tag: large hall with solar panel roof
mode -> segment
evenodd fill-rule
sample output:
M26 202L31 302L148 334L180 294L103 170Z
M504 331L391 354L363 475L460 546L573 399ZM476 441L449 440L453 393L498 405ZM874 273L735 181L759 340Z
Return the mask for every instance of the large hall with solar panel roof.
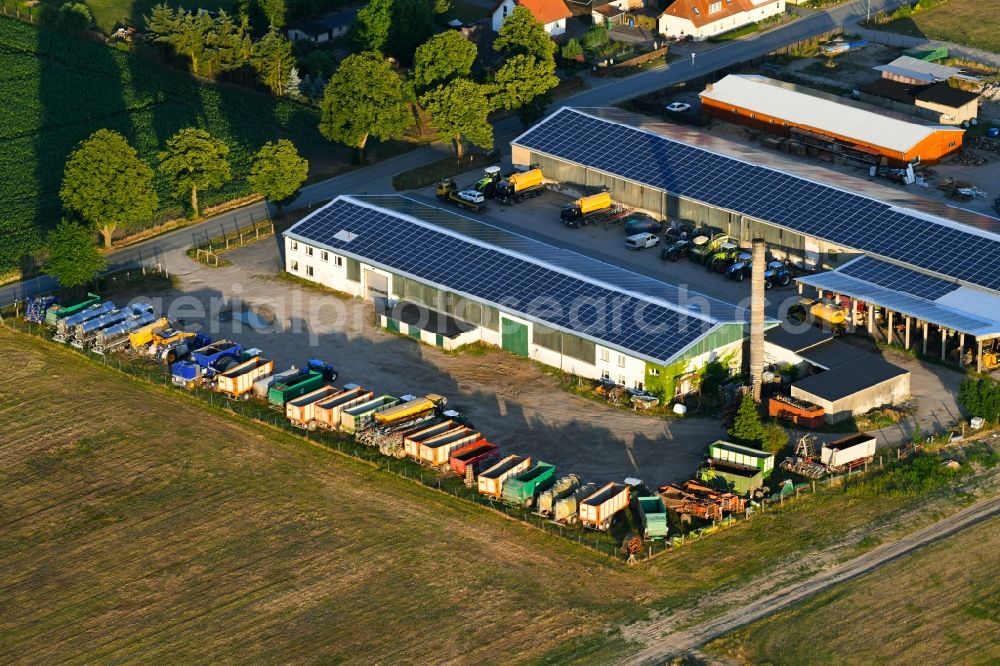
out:
M621 110L561 108L510 142L513 167L539 166L549 181L608 191L615 200L673 225L683 220L728 236L742 246L762 237L772 258L789 261L805 271L796 278L799 294L845 310L845 328L980 370L992 370L1000 357L1000 220L945 206L922 211L854 191L849 181L835 184L716 151L697 138L686 141L668 135L659 124ZM750 312L644 275L407 196L344 194L285 231L285 268L292 273L378 304L379 325L447 349L482 341L582 377L607 380L641 390L649 377L668 368L680 375L725 357L736 369L742 362Z
M1000 353L1000 220L961 209L934 204L924 211L887 202L842 187L758 164L668 136L656 123L620 110L561 108L512 141L512 162L516 165L539 165L548 178L608 189L615 200L646 211L663 220L685 220L718 230L745 246L754 237L763 237L772 256L790 261L811 273L797 278L800 294L829 299L848 310L847 327L866 331L888 343L951 359L980 371L994 369Z

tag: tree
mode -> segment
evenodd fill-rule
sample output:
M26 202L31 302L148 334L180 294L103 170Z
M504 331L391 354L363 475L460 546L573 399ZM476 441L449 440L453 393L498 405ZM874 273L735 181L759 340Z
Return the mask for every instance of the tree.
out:
M785 447L789 440L789 436L787 432L782 426L777 423L768 423L763 426L763 434L761 442L761 448L765 451L774 454L778 453Z
M737 443L747 446L756 447L760 445L764 437L764 430L761 422L757 405L750 393L743 396L732 426L727 433Z
M508 109L518 109L555 88L560 81L554 74L554 64L550 61L541 61L533 56L518 54L509 58L495 75L496 91L495 96L496 106Z
M93 24L93 19L90 11L86 4L75 2L70 2L62 4L58 11L57 23L59 28L68 32L83 32L89 29Z
M358 49L362 51L382 51L389 38L393 20L393 0L372 0L357 13L353 29L353 39Z
M987 378L980 379L968 379L962 382L957 399L969 416L978 416L990 421L998 420L1000 416L1000 382Z
M64 219L48 235L47 241L49 253L46 269L47 273L56 278L61 286L68 289L83 286L94 280L106 268L106 261L95 245L92 231L85 226Z
M512 13L504 20L494 45L494 50L510 55L521 54L533 56L542 61L553 59L556 46L540 21L525 7L520 5L515 7Z
M275 142L267 142L254 157L249 178L251 186L267 200L280 204L297 194L299 189L308 176L308 161L300 157L293 143L285 138Z
M608 43L609 39L608 29L602 25L593 25L584 35L582 45L584 49L591 50L597 49Z
M392 0L392 19L388 42L388 50L397 60L403 63L412 63L416 48L427 40L433 35L435 30L434 15L432 5L428 0Z
M390 64L380 53L365 52L347 57L330 79L320 105L321 109L320 132L327 138L356 148L363 162L365 147L370 136L383 140L401 137L412 121L406 101L407 95L403 81Z
M434 13L439 15L448 13L452 6L451 0L434 0L433 5L433 9Z
M414 69L413 82L418 90L426 90L436 84L445 83L456 77L468 76L477 55L477 46L457 31L449 30L433 37L425 43L417 47L414 58Z
M160 171L166 175L173 187L175 194L180 197L190 192L192 212L195 217L200 215L198 200L198 191L212 187L219 187L231 177L228 159L229 147L221 140L215 139L204 130L196 128L186 128L179 131L166 142L166 150L159 153Z
M292 66L290 70L286 81L284 85L283 92L285 96L293 97L297 97L301 95L302 80L299 76L298 67Z
M583 48L578 40L574 38L572 38L563 46L561 54L565 60L575 61L584 53Z
M268 32L259 41L255 43L251 62L261 81L276 95L281 95L295 60L292 53L292 46L289 40L272 25Z
M281 28L285 26L286 7L285 0L259 0L258 4L261 12L266 20L267 24L276 28Z
M115 229L127 229L152 218L158 208L159 202L153 186L154 171L137 154L122 135L107 129L99 129L80 144L69 157L66 163L60 195L65 209L73 216L100 232L103 238L105 247L110 247Z
M147 29L154 35L154 41L167 44L173 48L175 52L186 57L190 60L193 73L201 76L201 60L210 42L210 35L215 29L214 21L207 11L203 10L193 13L181 8L174 10L162 4L154 7L151 15L146 18Z
M487 117L491 109L488 87L465 79L457 79L449 83L441 86L421 97L421 103L431 115L430 124L436 129L443 140L451 140L455 147L457 157L461 158L464 154L463 141L468 141L483 149L493 149L493 129Z

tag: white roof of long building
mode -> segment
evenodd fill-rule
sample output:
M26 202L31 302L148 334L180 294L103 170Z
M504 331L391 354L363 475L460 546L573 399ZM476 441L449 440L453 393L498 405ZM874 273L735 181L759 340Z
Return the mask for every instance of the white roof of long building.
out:
M876 146L904 153L936 131L963 131L959 128L940 125L924 125L888 117L882 114L789 89L766 77L755 75L731 75L712 85L711 89L700 93L701 97L784 120L797 126L833 133Z
M887 64L874 67L875 70L905 76L909 78L931 81L944 81L960 73L960 68L941 65L908 56L902 56Z

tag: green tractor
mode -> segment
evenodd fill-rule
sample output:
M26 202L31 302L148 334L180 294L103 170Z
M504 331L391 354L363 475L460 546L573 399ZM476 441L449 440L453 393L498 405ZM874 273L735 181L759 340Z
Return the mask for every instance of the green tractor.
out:
M723 243L718 247L717 251L710 255L705 264L707 270L711 272L716 272L723 273L735 260L740 251L739 246L734 242L728 241Z
M483 176L474 184L472 188L480 193L486 198L491 199L495 197L496 193L496 186L503 178L500 167L496 166L485 167Z

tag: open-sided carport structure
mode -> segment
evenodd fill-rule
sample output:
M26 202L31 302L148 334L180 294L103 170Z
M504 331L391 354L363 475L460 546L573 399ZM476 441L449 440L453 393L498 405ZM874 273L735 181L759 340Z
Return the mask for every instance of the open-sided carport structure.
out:
M885 336L888 344L899 343L908 349L919 340L924 354L938 352L931 344L939 345L941 360L946 359L949 347L957 350L957 360L964 365L973 358L977 371L983 371L983 348L991 349L1000 338L1000 294L943 279L874 258L861 256L851 261L836 270L796 279L800 285L808 285L835 297L845 296L850 299L851 321L856 321L859 303L866 304L869 315L866 322L869 334L875 335L876 312L882 311L886 319Z

